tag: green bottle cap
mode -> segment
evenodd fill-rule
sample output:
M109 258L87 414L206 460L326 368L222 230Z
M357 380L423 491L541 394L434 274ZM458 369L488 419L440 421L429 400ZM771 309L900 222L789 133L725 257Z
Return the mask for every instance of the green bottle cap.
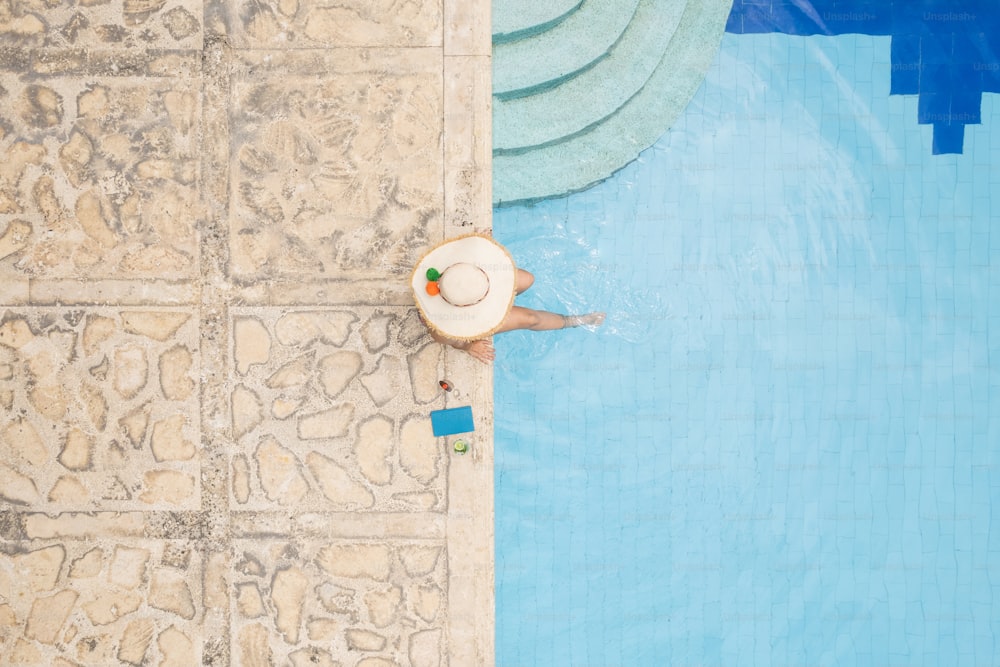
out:
M428 281L437 281L440 277L440 273L437 269L432 267L432 268L427 269L426 273L426 277Z

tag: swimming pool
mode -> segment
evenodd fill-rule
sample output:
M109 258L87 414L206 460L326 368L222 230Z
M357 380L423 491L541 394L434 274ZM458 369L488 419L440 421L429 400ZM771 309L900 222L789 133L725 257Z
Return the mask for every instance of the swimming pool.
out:
M604 330L500 335L495 377L497 665L990 665L1000 663L1000 239L989 223L1000 216L1000 99L983 94L980 123L965 124L961 153L936 152L933 126L916 123L923 104L917 96L890 95L893 57L889 38L876 35L727 35L700 91L666 136L613 178L581 193L531 206L496 209L493 233L537 279L520 304L563 311L608 310Z

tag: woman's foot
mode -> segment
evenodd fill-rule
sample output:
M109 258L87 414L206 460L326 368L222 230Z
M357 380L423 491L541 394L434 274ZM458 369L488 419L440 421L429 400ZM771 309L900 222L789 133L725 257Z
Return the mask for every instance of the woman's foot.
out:
M601 326L605 319L605 313L601 312L596 312L582 315L570 315L564 316L565 324L566 328L573 327L582 327L593 330Z

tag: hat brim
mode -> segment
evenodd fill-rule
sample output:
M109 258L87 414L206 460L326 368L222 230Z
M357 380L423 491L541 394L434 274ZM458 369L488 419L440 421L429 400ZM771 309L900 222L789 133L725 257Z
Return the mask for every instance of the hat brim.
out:
M417 263L411 277L411 286L418 309L425 323L436 332L448 338L464 341L476 340L493 334L501 327L513 304L515 293L516 267L512 257L504 247L489 237L474 234L445 241L428 251ZM443 273L449 266L462 262L473 263L482 268L489 278L489 291L482 301L470 306L459 307L450 304L438 295L427 294L427 269L434 268Z

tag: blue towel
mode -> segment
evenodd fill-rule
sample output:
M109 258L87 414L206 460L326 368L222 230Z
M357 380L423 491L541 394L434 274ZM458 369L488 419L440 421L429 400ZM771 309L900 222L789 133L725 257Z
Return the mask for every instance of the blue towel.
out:
M431 411L430 415L432 424L432 428L434 436L443 436L474 431L474 424L471 406L464 406L455 408Z

